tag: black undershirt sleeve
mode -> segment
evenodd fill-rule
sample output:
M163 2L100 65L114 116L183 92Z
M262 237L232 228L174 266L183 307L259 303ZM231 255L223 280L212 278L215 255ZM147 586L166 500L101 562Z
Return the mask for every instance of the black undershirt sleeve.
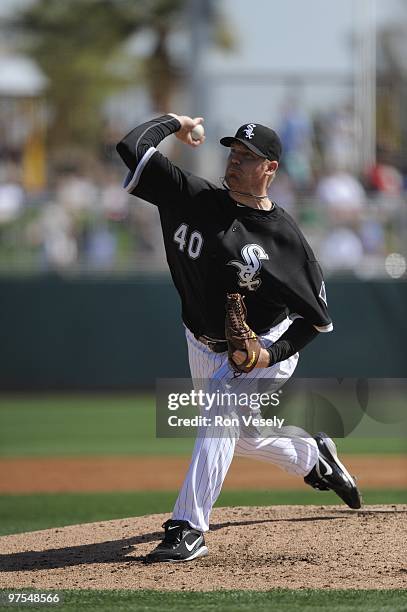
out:
M129 170L135 170L139 162L150 147L157 147L162 140L171 134L179 130L181 126L180 122L176 118L169 115L164 115L143 124L135 128L120 141L116 147L117 151Z
M290 357L302 349L318 335L319 333L312 324L302 318L297 318L277 341L269 348L267 350L270 356L270 362L269 367Z

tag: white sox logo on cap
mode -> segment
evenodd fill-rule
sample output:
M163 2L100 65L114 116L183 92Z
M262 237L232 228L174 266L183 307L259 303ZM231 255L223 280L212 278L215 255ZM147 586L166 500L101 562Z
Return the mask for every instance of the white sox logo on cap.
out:
M240 287L245 288L251 291L255 291L261 285L261 280L258 276L262 265L260 260L268 260L269 257L262 247L256 244L250 244L244 246L241 251L242 257L245 263L235 260L230 261L227 265L232 265L238 267L238 283Z
M253 138L254 132L254 128L256 128L256 124L254 124L250 123L249 125L248 123L244 131L245 132L246 138L251 139Z

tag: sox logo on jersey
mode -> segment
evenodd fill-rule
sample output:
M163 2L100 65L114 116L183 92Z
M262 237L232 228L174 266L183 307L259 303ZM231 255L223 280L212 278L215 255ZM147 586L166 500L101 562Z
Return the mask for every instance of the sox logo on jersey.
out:
M269 257L262 247L256 244L248 244L242 248L241 253L244 263L238 260L232 260L226 265L232 265L238 267L238 283L240 287L253 291L257 290L261 283L261 279L259 277L259 273L262 265L261 260L268 260Z

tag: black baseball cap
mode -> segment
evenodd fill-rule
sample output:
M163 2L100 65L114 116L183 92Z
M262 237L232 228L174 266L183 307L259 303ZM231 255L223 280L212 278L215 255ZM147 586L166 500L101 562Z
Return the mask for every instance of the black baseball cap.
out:
M282 153L282 143L277 133L272 129L257 123L250 123L240 126L234 137L224 137L219 141L223 146L230 147L236 140L246 146L252 151L258 155L271 161L275 160L279 161Z

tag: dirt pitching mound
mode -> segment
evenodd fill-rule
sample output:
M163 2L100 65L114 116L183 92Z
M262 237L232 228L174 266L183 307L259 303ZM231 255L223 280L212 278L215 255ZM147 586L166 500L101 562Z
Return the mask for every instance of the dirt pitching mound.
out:
M187 563L145 565L142 558L161 540L161 524L169 515L155 515L82 525L0 537L0 588L44 588L146 589L207 591L223 589L269 590L276 587L297 588L337 588L382 589L407 587L406 549L407 533L407 505L389 506L368 506L357 512L341 506L290 506L218 508L213 511L211 529L206 538L210 556Z

